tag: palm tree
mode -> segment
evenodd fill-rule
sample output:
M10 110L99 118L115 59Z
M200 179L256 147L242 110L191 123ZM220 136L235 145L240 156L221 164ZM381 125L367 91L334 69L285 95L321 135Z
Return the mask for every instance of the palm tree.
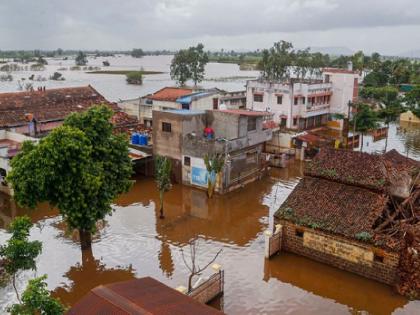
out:
M378 116L382 119L383 119L389 131L389 125L391 122L395 122L401 113L404 112L404 108L402 107L400 102L397 100L394 101L385 103L383 108L379 111ZM387 131L387 134L385 142L385 147L384 152L387 152L388 138L389 133Z
M363 143L364 135L368 132L378 128L378 121L379 119L377 113L371 109L371 107L367 104L362 103L357 105L358 110L355 114L353 118L355 129L353 132L360 132L362 136L361 139L361 151L363 151Z
M215 184L218 178L219 173L222 171L224 164L224 156L219 153L215 153L217 154L213 154L209 155L207 153L204 157L204 160L208 174L208 198L212 198L215 187Z
M156 156L155 163L155 177L157 185L159 191L160 205L160 218L163 219L164 215L163 203L164 193L168 191L172 187L170 178L172 165L170 160L166 157L160 156Z

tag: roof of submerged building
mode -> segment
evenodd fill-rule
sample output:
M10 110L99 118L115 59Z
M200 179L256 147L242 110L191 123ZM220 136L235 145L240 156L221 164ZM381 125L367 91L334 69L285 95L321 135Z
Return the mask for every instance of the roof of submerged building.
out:
M29 114L35 119L40 122L47 121L62 120L67 117L70 113L83 111L94 105L103 104L110 106L112 109L117 110L117 106L109 102L90 85L83 87L77 87L50 89L39 91L34 91L7 93L0 93L0 128L19 126L24 125L28 123L27 115Z
M197 314L210 315L223 313L209 306L202 304L188 296L177 291L150 277L114 283L103 286L99 286L93 289L69 310L67 314L112 314L116 315L135 314L165 315L174 314L194 315Z

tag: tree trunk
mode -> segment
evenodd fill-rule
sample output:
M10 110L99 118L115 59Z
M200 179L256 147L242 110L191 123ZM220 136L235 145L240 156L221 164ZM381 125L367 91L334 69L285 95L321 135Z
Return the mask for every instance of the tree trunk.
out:
M385 148L384 153L388 152L387 151L388 140L389 130L389 122L387 125L387 132L385 144Z
M162 191L159 192L160 202L160 214L159 218L162 219L164 219L164 213L163 202L164 192Z
M365 134L361 133L361 147L360 152L363 152L363 147L364 135Z
M92 238L91 232L87 230L79 229L79 233L81 248L82 250L91 249L91 245L92 241L91 236Z
M192 290L192 280L194 276L194 275L192 272L189 276L188 283L188 292L190 293Z
M20 304L21 302L22 304L19 293L16 286L16 274L13 274L12 281L13 287L15 291L17 298Z

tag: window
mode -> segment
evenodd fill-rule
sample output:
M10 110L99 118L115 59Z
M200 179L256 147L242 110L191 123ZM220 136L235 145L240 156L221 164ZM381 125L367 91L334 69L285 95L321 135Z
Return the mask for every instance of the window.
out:
M247 129L248 131L252 131L256 130L256 118L254 117L248 117L248 124Z
M0 184L4 186L7 186L6 181L5 181L7 173L5 169L1 168L0 169Z
M384 257L382 255L375 253L374 254L374 259L373 257L374 262L378 262L383 263L384 261Z
M287 123L287 118L281 118L280 126L282 127L286 127Z
M185 156L184 159L184 165L186 166L190 166L191 164L191 158L189 156Z
M171 133L169 132L171 132L171 123L163 122L162 123L162 131L167 132Z
M297 125L297 118L293 118L293 124L294 126Z
M282 96L277 96L277 104L282 104Z
M213 109L216 110L218 109L218 98L213 98Z
M263 102L263 95L261 94L254 94L254 102Z
M294 100L294 105L298 105L298 97L295 97Z
M303 238L304 234L304 231L301 229L296 229L295 231L295 235L298 237Z
M185 110L189 110L190 108L190 104L182 104L182 109Z
M306 98L304 96L302 99L302 104L305 104Z
M329 83L330 81L330 75L325 75L325 83Z

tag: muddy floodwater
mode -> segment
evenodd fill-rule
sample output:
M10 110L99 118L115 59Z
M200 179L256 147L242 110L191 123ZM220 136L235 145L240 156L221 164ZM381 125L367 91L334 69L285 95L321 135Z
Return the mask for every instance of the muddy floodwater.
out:
M272 169L268 176L235 192L208 200L205 192L176 184L165 196L165 220L158 219L158 194L153 179L138 177L130 192L120 197L113 207L115 211L101 226L94 240L92 252L82 253L76 240L66 233L57 211L44 204L34 210L20 209L6 195L0 195L0 243L4 243L8 236L4 228L17 215L29 214L35 224L31 232L31 238L43 241L43 252L37 260L38 271L19 274L18 286L21 290L26 284L27 280L35 275L47 274L49 289L67 305L72 305L91 289L100 284L131 279L135 277L152 276L172 287L187 284L188 272L182 260L181 249L188 250L187 242L196 237L199 241L198 258L202 265L207 263L220 248L224 249L217 260L225 269L225 293L223 297L213 302L212 306L223 310L229 314L420 314L420 301L409 301L395 293L390 287L293 254L283 253L268 261L264 259L264 231L272 226L272 215L302 177L303 164L294 162L284 169ZM419 129L408 125L404 131L393 125L388 148L396 148L414 158L420 159ZM0 312L5 312L5 307L15 300L13 288L9 285L0 289ZM368 143L367 148L377 152L383 149L381 143Z

